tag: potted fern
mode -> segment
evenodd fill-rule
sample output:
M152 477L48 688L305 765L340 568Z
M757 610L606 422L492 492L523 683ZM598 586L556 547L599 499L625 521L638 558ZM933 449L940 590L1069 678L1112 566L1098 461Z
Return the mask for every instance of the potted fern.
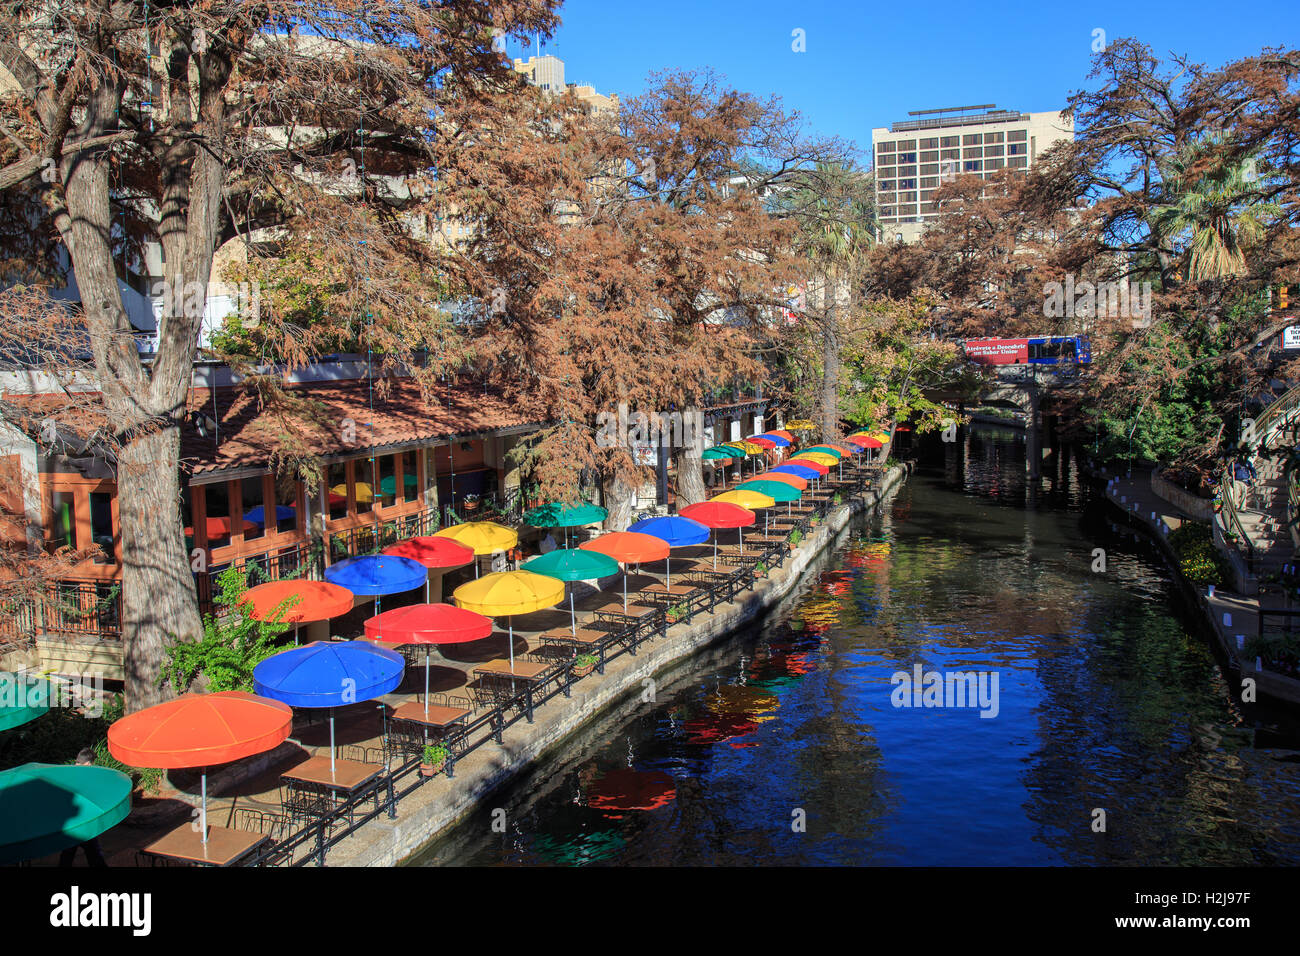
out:
M589 654L582 654L574 658L573 665L573 672L574 676L579 678L584 677L591 673L595 668L598 662L596 656Z
M685 608L681 605L674 605L667 610L666 614L666 618L669 624L676 623L685 617L686 613Z
M445 764L448 754L446 746L435 744L426 744L423 749L422 760L420 768L420 775L424 777L432 777L442 769Z

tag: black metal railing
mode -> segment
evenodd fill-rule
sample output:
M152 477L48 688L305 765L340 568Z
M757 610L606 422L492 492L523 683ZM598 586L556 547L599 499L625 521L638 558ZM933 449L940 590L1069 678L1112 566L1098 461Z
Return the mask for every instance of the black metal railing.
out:
M309 542L241 557L234 561L216 565L204 572L195 572L195 586L201 613L216 613L215 597L219 575L232 566L241 568L250 587L271 581L296 578L319 579L323 576L323 554L319 545Z
M369 822L384 814L395 819L399 801L435 778L418 774L422 758L416 755L392 768L392 762L402 758L385 744L389 767L365 788L331 807L326 813L307 822L278 841L241 861L244 866L283 866L324 865L328 851ZM574 683L591 675L577 676L573 658L559 660L540 683L530 684L479 712L456 732L451 756L440 772L453 777L455 763L484 745L502 743L504 731L520 721L532 722L537 709L559 696L570 697ZM743 590L753 590L761 573L756 570L758 564L769 570L781 566L794 550L790 538L798 531L802 542L815 521L823 519L836 504L835 497L820 500L787 529L780 539L767 543L754 563L701 585L688 601L674 606L688 623L693 613L734 601ZM640 645L658 636L665 636L672 622L667 606L645 620L611 628L607 637L590 650L599 660L594 674L603 674L607 664L625 654L635 655ZM866 489L876 469L856 468L845 481L836 483L841 501Z

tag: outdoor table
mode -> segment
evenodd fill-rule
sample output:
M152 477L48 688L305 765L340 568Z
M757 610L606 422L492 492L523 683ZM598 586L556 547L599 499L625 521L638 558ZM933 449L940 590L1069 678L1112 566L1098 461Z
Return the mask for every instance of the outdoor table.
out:
M286 809L294 816L324 815L339 798L340 793L345 801L372 783L385 769L383 765L366 763L343 759L336 760L332 773L330 756L314 756L303 763L282 774L281 781L296 799L287 801ZM375 807L379 808L379 788L375 788ZM354 811L349 811L350 822Z
M575 631L562 627L539 634L540 639L546 643L563 645L578 648L587 648L597 645L610 636L608 631L584 627L580 627Z
M512 668L510 659L498 658L474 668L474 673L497 701L505 701L515 697L515 681L525 684L526 689L530 690L532 686L545 680L549 675L554 665L546 663L526 661L515 661ZM527 693L525 703L525 711L531 724L533 713L532 694Z
M266 834L214 826L208 826L208 841L204 843L201 834L190 823L186 823L143 849L146 855L172 859L197 865L222 867L229 866L246 856L270 839Z
M654 583L639 590L637 595L643 595L652 601L670 606L677 600L688 599L701 589L695 584L674 584L669 587L662 583Z
M656 608L637 603L628 603L625 608L622 599L615 599L592 609L597 618L613 624L620 624L628 622L640 623L650 617L657 612Z

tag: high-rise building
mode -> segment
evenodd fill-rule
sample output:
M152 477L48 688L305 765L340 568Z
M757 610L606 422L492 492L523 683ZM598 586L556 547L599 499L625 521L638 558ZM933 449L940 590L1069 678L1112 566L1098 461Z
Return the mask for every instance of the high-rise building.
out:
M565 82L565 63L560 58L550 55L541 56L531 56L526 60L515 58L512 63L515 71L524 75L530 83L552 93L560 94L571 90L579 100L590 105L597 114L610 110L617 112L620 103L616 94L606 96L597 92L592 86Z
M1027 170L1044 151L1058 142L1073 139L1073 121L1057 112L1026 113L997 108L993 103L909 112L914 118L871 131L881 240L917 241L928 223L938 218L939 207L932 197L941 184L964 174L991 178L1004 168Z

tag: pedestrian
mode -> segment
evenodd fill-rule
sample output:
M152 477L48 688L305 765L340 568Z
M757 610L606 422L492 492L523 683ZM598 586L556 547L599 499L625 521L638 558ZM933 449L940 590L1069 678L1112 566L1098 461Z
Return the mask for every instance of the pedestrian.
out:
M77 846L70 847L62 851L59 862L60 867L64 868L73 867L78 847L84 851L88 867L106 868L107 864L99 844L98 837L93 837ZM92 748L86 747L79 752L76 759L76 764L80 766L88 766L94 763L94 752Z
M1248 506L1250 491L1257 476L1257 473L1244 448L1239 455L1233 470L1234 502L1237 509L1242 510Z

